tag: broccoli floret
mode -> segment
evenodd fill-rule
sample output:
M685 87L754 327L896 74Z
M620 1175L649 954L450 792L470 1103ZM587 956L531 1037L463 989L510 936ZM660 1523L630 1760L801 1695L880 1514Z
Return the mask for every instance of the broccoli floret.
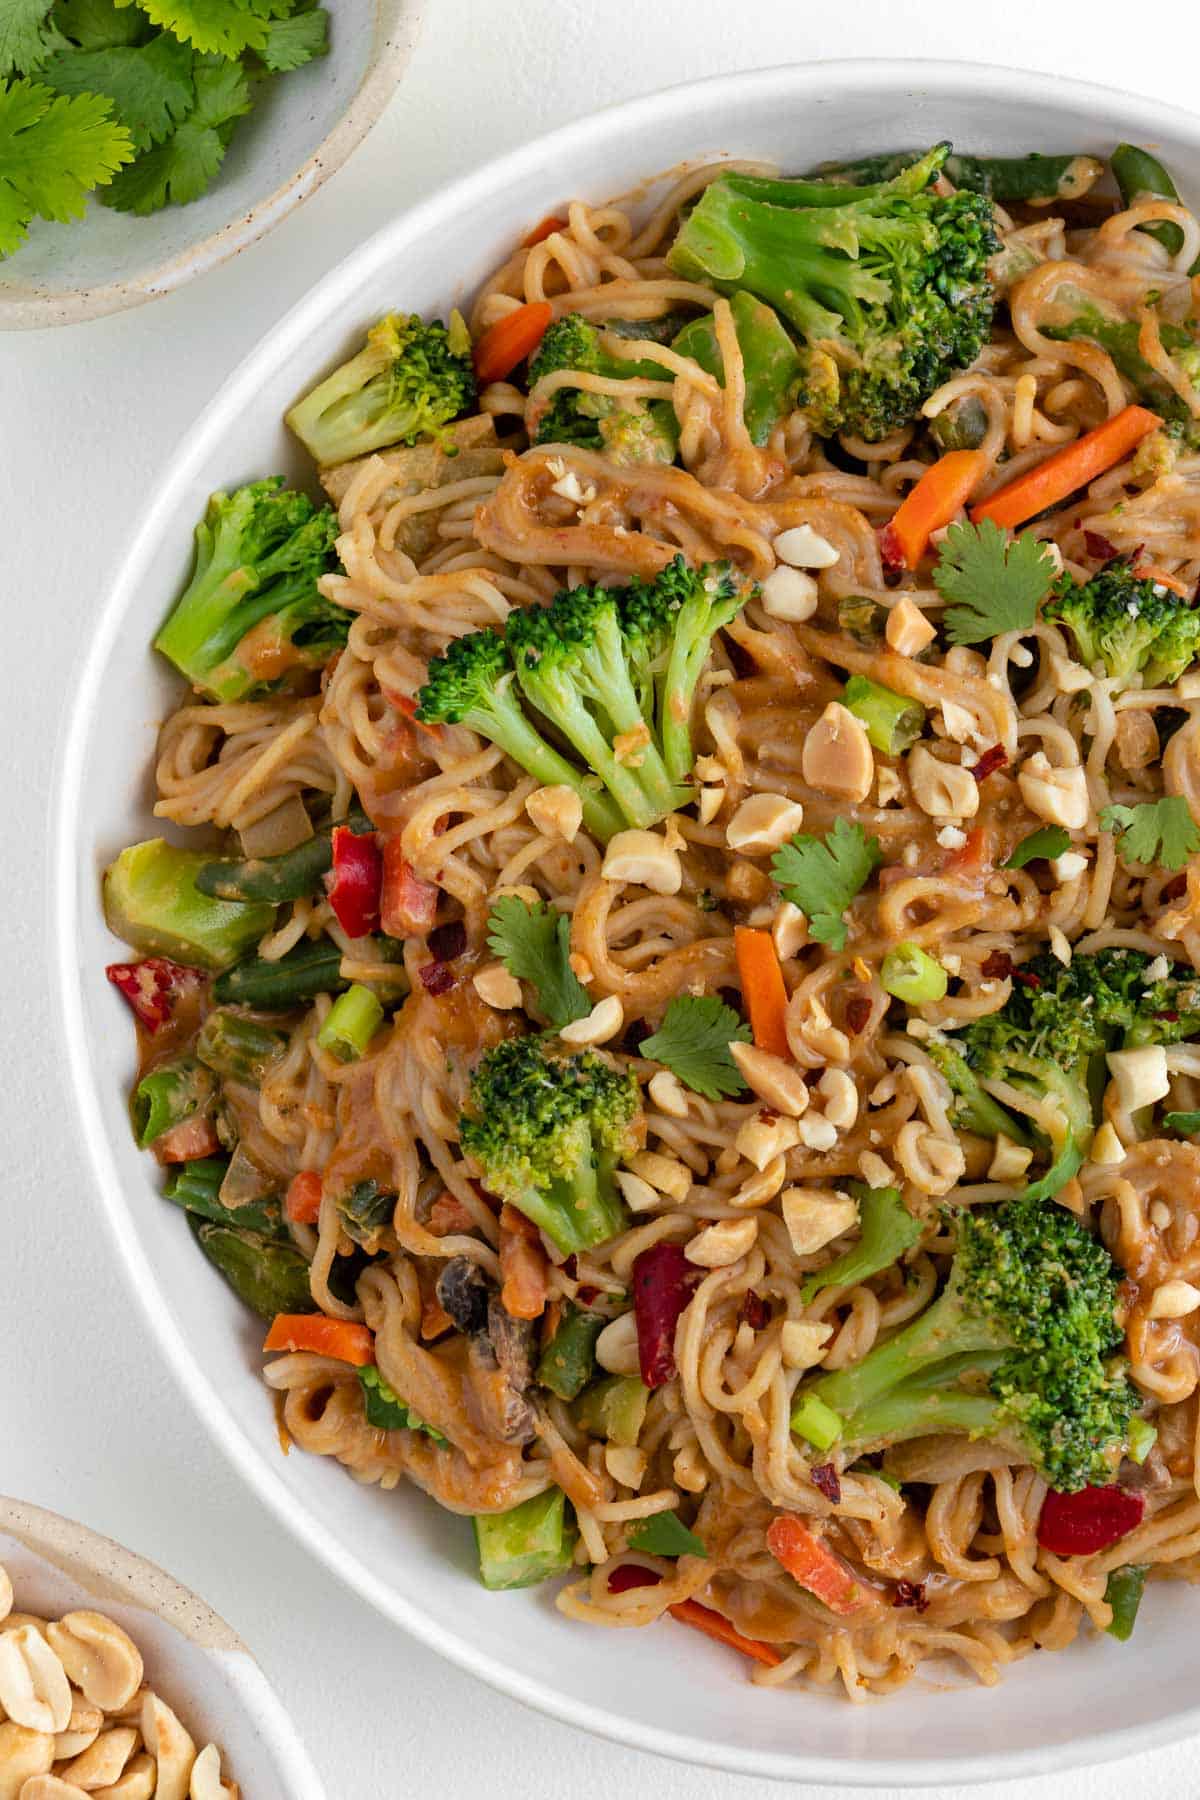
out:
M806 348L799 397L816 431L823 436L846 430L873 441L916 418L924 401L950 374L971 364L989 335L994 303L987 261L999 246L990 201L969 191L944 197L929 190L950 148L941 144L889 182L866 187L728 176L713 182L684 222L667 259L676 273L728 292L745 288L773 306L797 330Z
M1148 579L1138 579L1127 561L1115 561L1081 584L1068 575L1061 577L1043 608L1043 617L1070 628L1080 661L1090 668L1099 664L1125 687L1139 674L1145 687L1172 685L1200 654L1200 612L1180 596Z
M307 496L286 489L280 476L247 485L231 494L215 493L195 531L196 557L189 585L156 638L155 645L198 688L220 702L236 700L256 686L296 666L319 667L345 642L352 616L319 593L318 580L337 566L333 547L339 530L331 507L315 508Z
M469 1112L459 1120L461 1148L476 1162L489 1189L519 1209L566 1254L596 1247L623 1229L629 1218L613 1178L617 1163L636 1148L635 1122L639 1113L639 1091L633 1076L592 1051L566 1056L556 1051L553 1034L532 1034L507 1039L484 1055L471 1078Z
M646 828L686 803L693 760L690 719L695 690L716 630L735 617L749 594L727 565L706 565L695 571L679 556L651 582L635 578L625 590L586 585L559 593L549 607L518 608L509 615L503 639L486 632L455 641L430 664L427 682L418 696L418 717L424 721L464 723L491 739L545 785L567 784L579 791L589 831L606 840L624 825ZM584 768L572 763L542 737L536 716L548 721L583 761Z
M908 1439L941 1432L999 1439L1031 1462L1059 1492L1110 1481L1139 1400L1122 1364L1113 1358L1122 1338L1115 1317L1120 1274L1102 1243L1066 1210L1025 1199L957 1215L957 1248L946 1288L922 1314L857 1364L821 1378L801 1391L797 1408L816 1399L842 1423L839 1445L847 1458Z
M1140 352L1140 322L1103 309L1083 291L1065 285L1054 295L1057 304L1074 310L1066 321L1039 326L1044 335L1056 341L1090 340L1105 350L1138 399L1166 420L1172 433L1193 448L1200 440L1200 427L1181 397ZM1200 372L1200 349L1189 326L1160 320L1159 333L1162 346L1193 383Z
M287 423L321 466L337 464L398 443L411 445L423 438L437 437L445 426L471 409L477 392L469 334L462 318L454 313L449 328L437 320L426 323L417 315L388 315L369 331L364 349L319 384L287 413Z
M565 385L555 391L533 424L533 442L570 444L606 454L622 464L674 462L679 434L672 406L663 400L647 404ZM548 375L561 370L577 371L616 380L638 379L671 380L670 373L654 361L633 361L606 351L601 330L577 313L567 313L550 324L528 368L530 389Z

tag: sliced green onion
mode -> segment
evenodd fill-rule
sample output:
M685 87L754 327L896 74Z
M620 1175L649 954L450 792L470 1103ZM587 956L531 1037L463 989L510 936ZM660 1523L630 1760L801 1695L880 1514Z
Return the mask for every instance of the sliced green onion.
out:
M356 1060L364 1054L372 1037L383 1019L383 1006L370 989L356 983L335 1001L317 1035L317 1045L345 1062Z
M842 698L843 704L863 725L874 748L886 754L900 754L912 746L921 735L925 723L926 709L921 703L899 694L861 675L853 675L846 684Z
M827 1451L842 1436L843 1422L841 1416L813 1393L801 1397L792 1412L790 1422L792 1431L804 1438L820 1451Z
M1127 1452L1130 1460L1139 1465L1143 1463L1157 1440L1157 1429L1146 1419L1139 1417L1133 1417L1129 1428Z
M1123 1565L1108 1576L1104 1597L1112 1609L1112 1618L1107 1633L1120 1641L1126 1641L1131 1637L1143 1594L1149 1565Z
M942 1000L947 992L948 976L943 966L912 941L904 941L885 954L880 971L880 983L886 992L909 1004L918 1005Z

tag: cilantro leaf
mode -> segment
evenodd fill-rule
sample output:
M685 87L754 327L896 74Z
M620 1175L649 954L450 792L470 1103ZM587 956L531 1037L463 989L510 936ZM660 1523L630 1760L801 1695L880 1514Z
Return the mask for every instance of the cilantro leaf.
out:
M839 951L845 947L848 933L843 913L883 859L878 838L867 838L861 826L839 817L825 840L805 834L796 835L776 852L772 866L774 877L785 897L807 915L811 936Z
M1164 1127L1181 1135L1190 1135L1200 1132L1200 1110L1166 1112L1163 1118Z
M1112 805L1103 809L1100 815L1101 830L1119 835L1119 851L1125 863L1156 864L1176 872L1185 866L1191 854L1200 849L1200 833L1186 800L1180 796L1170 796L1157 801L1140 803L1134 806Z
M193 78L194 52L168 33L160 33L144 46L124 46L86 51L69 48L48 58L40 78L59 92L77 94L89 92L108 96L121 123L128 128L138 150L160 142L191 112L197 98Z
M488 945L515 978L530 982L536 990L540 1009L556 1029L588 1015L593 1004L569 964L570 922L568 916L540 901L530 904L513 894L497 899L489 915Z
M142 153L131 167L121 172L101 198L116 209L144 216L169 203L186 204L202 196L221 165L235 120L251 108L249 84L240 65L207 58L196 62L194 75L196 107L164 142Z
M684 996L672 999L657 1032L643 1041L638 1050L643 1057L663 1063L687 1086L711 1101L741 1093L747 1086L728 1048L732 1041L750 1042L751 1032L734 1010L715 996Z
M28 75L37 71L48 53L62 41L48 17L51 0L4 0L0 7L0 77L18 71Z
M281 7L270 0L137 0L138 6L158 28L169 31L201 52L210 52L231 60L248 50L261 51L266 41L269 18L290 10L290 3ZM133 4L133 0L115 0L119 8Z
M1003 865L1006 869L1021 869L1031 861L1041 859L1054 860L1067 852L1071 842L1069 832L1063 827L1050 825L1038 829L1029 834L1018 843L1010 857Z
M291 17L273 21L268 27L266 40L259 53L266 68L273 72L287 72L297 69L313 59L327 54L329 16L323 7Z
M1027 629L1035 622L1038 606L1049 590L1058 572L1047 547L1027 533L1010 540L1006 532L988 519L980 525L958 522L949 527L933 572L933 581L944 598L955 603L946 611L944 623L947 636L955 644L975 644L1009 631Z
M114 173L134 155L129 133L113 118L109 103L102 95L65 96L38 82L18 80L0 83L0 258L12 253L24 241L29 223L36 214L61 223L82 216L88 190L112 180Z
M647 1517L631 1527L627 1534L628 1542L631 1548L649 1554L675 1558L685 1554L706 1558L708 1553L701 1539L684 1525L673 1511L665 1511Z
M54 10L54 22L62 33L80 48L88 50L104 49L141 43L151 34L151 28L145 16L135 8L118 9L113 0L57 0Z

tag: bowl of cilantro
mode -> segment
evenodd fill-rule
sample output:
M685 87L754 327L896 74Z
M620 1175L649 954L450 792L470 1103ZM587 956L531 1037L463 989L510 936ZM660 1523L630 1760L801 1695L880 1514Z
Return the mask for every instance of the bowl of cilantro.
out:
M278 223L344 162L387 105L410 56L419 27L420 0L215 0L5 0L0 7L0 329L35 328L81 321L159 297L234 255Z

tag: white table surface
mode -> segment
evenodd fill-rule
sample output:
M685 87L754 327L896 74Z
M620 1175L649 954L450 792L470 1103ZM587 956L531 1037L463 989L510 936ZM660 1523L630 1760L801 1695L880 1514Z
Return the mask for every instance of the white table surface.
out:
M143 497L184 428L242 355L319 276L396 211L496 152L607 102L720 70L856 55L974 59L1068 73L1189 105L1195 90L1188 7L1163 0L1132 30L1128 0L1095 0L1084 10L1063 0L973 0L956 8L923 0L850 0L819 7L793 0L425 0L426 26L406 80L386 115L347 166L264 242L168 299L70 330L0 335L0 599L6 642L0 727L6 845L0 992L0 1489L81 1519L159 1562L200 1592L245 1635L307 1736L334 1800L384 1800L428 1786L450 1800L555 1800L563 1792L719 1800L751 1795L751 1781L674 1765L569 1731L478 1685L376 1617L300 1551L234 1476L162 1366L97 1214L57 1055L43 941L45 820L57 723L68 707L70 662ZM1135 1767L1126 1765L993 1788L997 1797L1122 1800ZM1196 1741L1140 1758L1135 1772L1141 1798L1195 1793Z

